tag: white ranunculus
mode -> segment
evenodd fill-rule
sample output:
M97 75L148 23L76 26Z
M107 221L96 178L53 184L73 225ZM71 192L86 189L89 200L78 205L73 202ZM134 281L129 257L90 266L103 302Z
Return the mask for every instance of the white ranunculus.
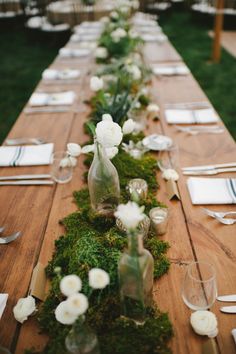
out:
M111 160L112 159L116 156L119 151L120 150L116 147L109 147L111 148L107 148L105 149L107 157Z
M102 121L109 121L113 122L113 119L111 115L109 114L103 114L102 117Z
M160 110L159 106L156 104L149 104L147 107L147 111L150 112L159 112Z
M96 76L92 76L94 77L91 77L90 82L90 88L91 90L96 92L102 89L103 89L104 84L103 79Z
M99 59L106 59L108 56L108 52L106 48L104 47L98 47L97 49L96 47L95 53L95 57Z
M141 71L137 65L130 65L126 67L126 71L130 74L131 74L134 80L140 80L142 76L142 75Z
M173 169L165 169L162 174L162 177L166 180L170 180L177 181L179 178L179 174Z
M27 320L30 315L35 312L36 308L36 306L35 299L31 296L29 296L25 298L20 298L17 303L14 307L13 309L13 313L15 318L18 322L22 323L26 320Z
M94 148L95 148L94 144L90 144L92 145L86 145L82 147L82 153L86 154L92 152L94 152Z
M68 311L74 315L75 315L79 316L83 314L87 311L88 307L89 306L87 297L83 294L82 293L78 293L68 297L66 303Z
M99 268L94 268L89 271L89 286L95 289L103 289L110 283L110 279L109 274L105 271Z
M126 121L125 122L122 129L124 135L130 134L134 131L135 127L136 124L134 120L130 118L131 119L129 119Z
M81 146L79 144L73 143L68 143L67 146L67 152L68 152L70 156L77 157L81 154Z
M70 296L80 291L82 287L82 283L80 278L76 275L68 275L64 277L63 277L60 283L60 289L62 293L66 296Z
M206 310L200 310L191 314L190 322L195 332L200 335L206 335L209 337L216 337L218 333L218 330L217 325L218 327L217 319L214 313L211 312Z
M111 121L106 121L106 120L98 123L96 127L96 133L97 141L106 148L117 146L121 143L123 135L122 132L121 128L118 124Z
M57 307L55 311L55 316L57 321L61 323L66 325L70 325L74 323L77 319L78 316L75 314L70 312L68 308L68 304L67 301L62 301Z
M111 35L113 42L118 43L120 40L121 39L127 36L127 32L122 28L118 28L112 32Z
M131 230L137 228L138 224L144 219L145 215L143 212L144 210L144 206L140 207L134 202L129 201L127 204L120 204L118 207L116 212L114 213L115 217L119 218L123 224L126 229Z

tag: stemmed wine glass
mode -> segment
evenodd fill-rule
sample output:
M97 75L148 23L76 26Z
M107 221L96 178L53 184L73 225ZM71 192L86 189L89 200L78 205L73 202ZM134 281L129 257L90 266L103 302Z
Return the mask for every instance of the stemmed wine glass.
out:
M182 293L182 297L184 302L190 309L195 310L206 310L210 308L214 303L217 297L217 293L216 274L214 268L210 263L203 261L193 262L188 266L185 276L183 284Z

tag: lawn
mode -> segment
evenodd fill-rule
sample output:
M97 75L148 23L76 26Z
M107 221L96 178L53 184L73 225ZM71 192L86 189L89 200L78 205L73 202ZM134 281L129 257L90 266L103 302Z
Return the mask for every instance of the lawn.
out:
M164 31L167 35L172 43L183 58L202 88L217 111L233 136L236 140L236 59L223 49L220 64L212 64L209 60L211 56L212 45L212 41L208 36L207 31L210 29L202 24L194 22L190 12L172 12L169 17L165 17L159 21Z

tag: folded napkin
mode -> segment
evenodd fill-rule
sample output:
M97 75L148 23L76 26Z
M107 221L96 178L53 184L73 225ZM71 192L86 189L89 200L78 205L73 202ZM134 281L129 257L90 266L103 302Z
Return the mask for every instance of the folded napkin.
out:
M73 104L75 97L75 93L72 91L64 91L66 92L52 93L39 93L37 92L33 93L29 101L29 105L32 106L45 106L49 105L53 106L58 105L69 105Z
M222 178L204 178L192 177L187 180L187 184L191 199L193 204L236 204L236 179Z
M87 48L61 48L59 51L59 56L65 58L79 57L83 57L87 56L91 54L91 50Z
M159 65L161 66L157 66L153 67L153 73L156 75L163 75L167 76L180 75L186 75L190 73L190 70L184 65L167 65L169 66Z
M209 108L205 109L192 110L184 109L166 109L165 111L165 115L166 119L169 124L189 124L196 123L201 124L210 123L214 123L218 121L218 117L213 109Z
M49 165L51 162L51 156L54 148L54 144L50 143L51 144L44 144L35 146L31 145L25 146L4 146L0 147L0 166L4 167L7 166L19 166L42 165Z
M45 69L42 75L43 79L48 80L52 80L75 79L79 77L80 76L80 72L79 70L67 69L61 70L49 69Z
M146 33L141 35L142 40L146 42L165 42L167 40L167 36L163 34L150 33Z
M7 301L8 297L8 294L0 294L0 320L2 316L5 308L6 306Z

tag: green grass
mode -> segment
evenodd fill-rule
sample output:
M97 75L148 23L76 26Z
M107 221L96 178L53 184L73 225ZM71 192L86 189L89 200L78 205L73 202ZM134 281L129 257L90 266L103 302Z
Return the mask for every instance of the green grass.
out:
M59 48L63 45L61 44L50 41L37 38L30 38L26 30L25 31L22 23L16 26L0 28L0 46L1 50L0 61L0 143L4 139L33 91L41 76L42 71L50 64L57 54Z
M202 24L194 22L189 12L172 12L169 17L165 17L159 21L164 31L168 36L170 40L177 50L179 52L213 105L226 125L232 135L236 140L236 59L223 49L220 64L213 64L208 62L211 57L212 45L212 41L208 36L207 31L210 29Z

